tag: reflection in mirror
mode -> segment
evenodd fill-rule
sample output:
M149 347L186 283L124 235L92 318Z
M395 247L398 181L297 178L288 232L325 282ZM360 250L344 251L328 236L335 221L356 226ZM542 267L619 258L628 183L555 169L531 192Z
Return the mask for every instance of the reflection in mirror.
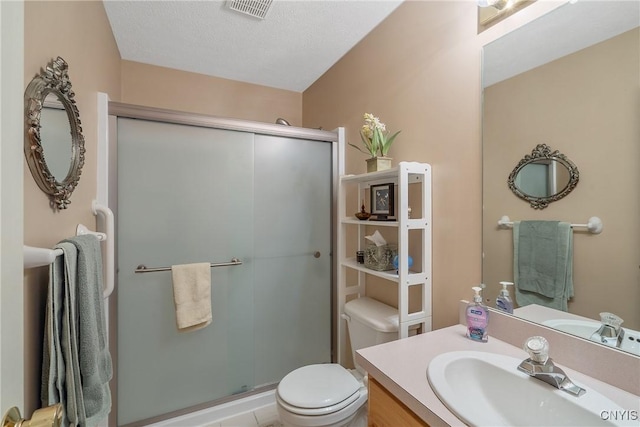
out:
M66 112L62 103L53 93L49 93L45 99L41 113L40 126L41 124L41 143L48 168L57 181L62 182L67 176L70 170L70 166L72 161L72 141L70 123Z
M50 204L54 210L67 208L71 195L78 183L84 162L85 148L78 108L77 108L68 74L68 65L62 58L58 57L30 82L25 91L25 133L24 150L26 160L33 177L40 189L50 197Z
M478 34L487 29L535 2L535 0L478 0Z
M508 186L515 195L529 202L534 209L545 209L549 203L559 200L569 194L576 186L579 180L579 172L574 163L567 157L558 151L552 151L550 147L545 144L538 144L530 155L526 155L516 166L508 178Z
M622 327L629 342L640 330L640 288L638 284L638 261L640 257L640 195L637 187L640 180L640 143L638 80L640 68L640 1L599 1L595 0L563 5L485 46L483 56L483 281L486 285L484 296L494 301L500 290L499 281L513 281L513 232L497 229L496 219L505 215L524 220L550 220L580 223L595 214L608 224L606 230L596 236L580 229L573 231L573 271L574 297L569 300L567 313L548 308L543 312L530 305L519 307L516 300L515 315L583 336L574 325L600 326L600 312L612 313L624 320ZM517 164L541 140L569 155L580 168L580 185L560 202L535 210L513 195L504 182ZM549 190L547 185L535 190L522 183L523 175L517 185L522 191L535 198ZM540 166L543 172L532 172L543 176L551 166L543 162ZM538 311L538 317L532 317L531 311ZM566 180L556 184L558 190Z

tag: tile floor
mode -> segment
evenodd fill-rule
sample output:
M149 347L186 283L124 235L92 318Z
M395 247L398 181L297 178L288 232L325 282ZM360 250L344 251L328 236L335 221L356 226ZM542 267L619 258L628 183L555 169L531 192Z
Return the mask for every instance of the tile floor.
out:
M250 412L242 413L207 425L206 427L281 427L283 426L279 419L275 403L273 403L256 409Z

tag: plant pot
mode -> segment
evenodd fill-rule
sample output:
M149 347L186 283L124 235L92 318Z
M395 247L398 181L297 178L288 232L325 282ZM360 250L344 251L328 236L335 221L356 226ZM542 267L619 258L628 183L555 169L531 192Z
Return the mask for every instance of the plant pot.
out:
M391 169L391 162L392 158L386 157L373 157L366 160L367 164L367 172L371 172L380 171L384 170Z

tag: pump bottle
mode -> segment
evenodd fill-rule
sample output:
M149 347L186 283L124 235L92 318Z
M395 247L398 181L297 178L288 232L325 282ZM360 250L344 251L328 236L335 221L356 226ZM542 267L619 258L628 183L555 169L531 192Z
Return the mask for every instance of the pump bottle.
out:
M509 295L509 290L508 292L507 286L514 284L510 282L503 281L499 283L502 285L502 289L500 291L499 295L496 299L496 308L505 312L513 314L513 302Z
M482 304L481 287L472 287L474 294L473 302L469 303L466 309L466 317L467 329L466 336L474 341L487 342L488 340L488 333L489 313L487 307Z

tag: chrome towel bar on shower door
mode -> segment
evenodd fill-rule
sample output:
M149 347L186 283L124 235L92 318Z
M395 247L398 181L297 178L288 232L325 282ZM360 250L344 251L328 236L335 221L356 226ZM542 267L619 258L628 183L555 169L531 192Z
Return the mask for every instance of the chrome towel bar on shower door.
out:
M149 268L141 264L136 268L135 273L159 272L160 271L171 271L171 267L163 267ZM237 258L232 258L230 262L215 263L211 263L211 268L215 267L232 266L241 265L242 261Z

